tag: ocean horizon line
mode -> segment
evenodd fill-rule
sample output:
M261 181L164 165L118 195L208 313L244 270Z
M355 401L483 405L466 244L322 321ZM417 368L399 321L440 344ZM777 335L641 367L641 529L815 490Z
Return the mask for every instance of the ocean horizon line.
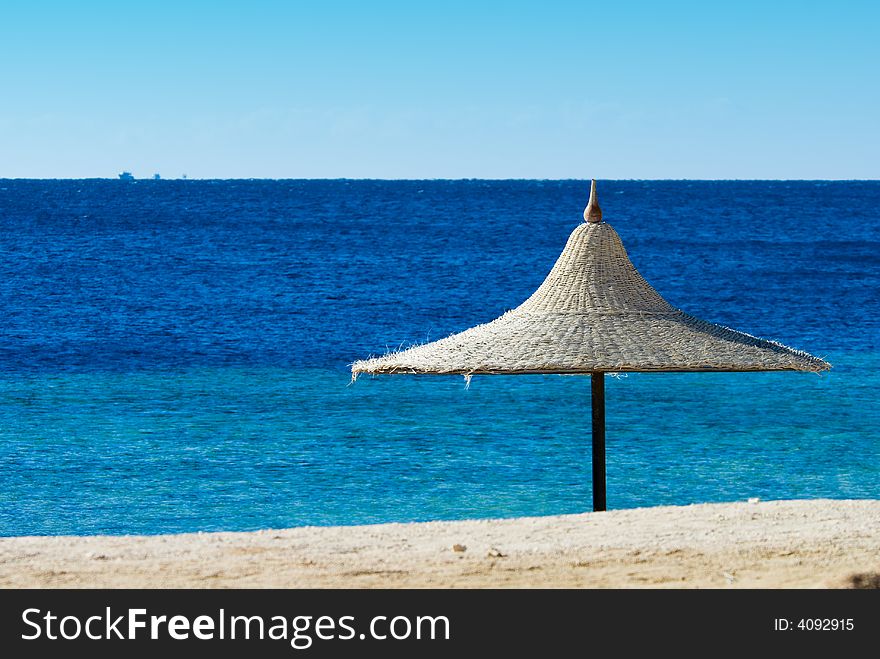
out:
M175 181L224 182L265 181L309 181L332 182L346 181L365 182L465 182L474 181L497 182L589 182L591 178L521 178L467 177L390 178L374 177L281 177L277 178L265 177L164 177L157 179L149 177L121 180L117 177L0 177L0 182L13 181L117 181L125 183L143 182L156 183ZM867 183L880 182L880 178L599 178L595 180L610 182L747 182L763 183L772 182L796 182L800 183L821 182L830 182L841 183L852 182Z

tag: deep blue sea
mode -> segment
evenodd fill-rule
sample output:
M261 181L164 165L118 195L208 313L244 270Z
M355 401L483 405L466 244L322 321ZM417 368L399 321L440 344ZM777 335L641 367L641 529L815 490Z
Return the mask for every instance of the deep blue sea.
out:
M467 390L462 377L363 377L350 386L349 364L355 359L442 336L491 319L520 303L541 283L581 216L589 186L584 181L222 181L0 180L0 535L176 532L571 513L591 506L589 378L577 376L476 376ZM768 182L600 181L599 195L605 219L617 229L637 269L673 304L700 317L806 350L833 362L830 374L638 374L606 379L609 508L747 499L880 497L880 182Z

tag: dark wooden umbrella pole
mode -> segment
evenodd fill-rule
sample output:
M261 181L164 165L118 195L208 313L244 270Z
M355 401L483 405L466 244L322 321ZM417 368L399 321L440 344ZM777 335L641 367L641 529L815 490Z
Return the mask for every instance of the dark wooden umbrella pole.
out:
M604 372L591 372L592 405L592 469L593 491L593 511L606 511L606 478L605 455L605 409Z

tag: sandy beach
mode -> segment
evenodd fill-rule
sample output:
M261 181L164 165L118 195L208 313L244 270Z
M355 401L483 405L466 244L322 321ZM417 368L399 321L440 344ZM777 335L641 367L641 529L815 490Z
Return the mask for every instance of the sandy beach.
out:
M472 587L698 587L721 588L756 587L860 587L880 585L880 500L806 500L690 505L530 518L337 527L312 527L242 533L206 533L154 536L20 537L0 538L0 587Z

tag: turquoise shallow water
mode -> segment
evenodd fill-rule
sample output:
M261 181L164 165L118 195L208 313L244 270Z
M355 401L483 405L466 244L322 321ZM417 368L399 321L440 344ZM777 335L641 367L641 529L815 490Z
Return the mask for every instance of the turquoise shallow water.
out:
M202 368L170 372L35 375L0 379L0 462L5 476L0 493L0 526L5 534L52 533L146 533L459 518L554 514L587 510L590 504L589 379L573 376L475 377L467 390L462 378L361 378L352 386L344 370ZM828 374L636 374L608 379L608 501L611 508L760 498L880 498L880 410L876 395L880 355L826 354L836 367Z
M523 301L541 283L581 216L589 184L578 181L0 181L0 535L168 532L567 513L591 507L589 379L582 377L476 377L468 390L462 378L364 377L350 387L347 365L360 357L442 336L494 318ZM828 374L638 374L608 379L608 503L611 508L743 499L880 497L880 182L770 181L600 181L599 194L605 218L618 231L635 266L668 301L694 315L815 353L835 365Z

